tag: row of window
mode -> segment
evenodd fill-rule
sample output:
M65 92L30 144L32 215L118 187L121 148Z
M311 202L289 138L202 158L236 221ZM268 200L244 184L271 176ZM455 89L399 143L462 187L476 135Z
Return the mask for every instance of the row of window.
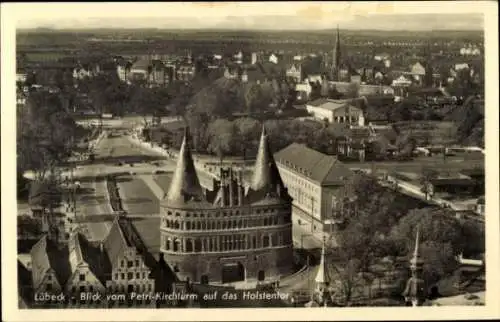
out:
M127 262L126 260L127 268L131 268L134 267L134 261L130 260L128 260ZM140 267L140 261L136 259L135 262L135 267ZM121 260L120 266L123 268L125 267L125 260Z
M237 220L205 221L192 221L180 222L176 220L171 220L164 218L162 220L162 226L171 229L194 230L210 230L239 229L243 228L279 225L291 222L291 217L288 215L284 217L279 217L275 216L271 217L255 218L246 218Z
M282 171L279 173L283 173L282 178L287 186L288 186L290 190L290 183L293 183L306 189L309 190L314 193L319 193L319 188L308 182L304 179L300 177L299 177L295 174L285 172L287 171Z
M134 274L133 272L132 272L125 273L115 273L114 276L114 280L126 280L124 279L130 280L134 279ZM146 279L147 277L147 276L146 272L135 272L135 279Z
M235 216L253 214L269 213L273 213L280 209L274 208L263 208L261 209L252 209L248 212L244 212L239 210L228 210L211 212L206 214L202 213L196 214L198 213L184 213L183 215L188 218L191 217L197 218L198 217L202 218L219 217ZM167 216L173 216L180 217L182 214L178 212L167 211Z
M210 252L233 251L246 250L289 245L292 243L291 233L287 232L268 233L258 238L255 236L243 234L226 235L202 238L173 238L162 236L162 245L164 245L164 250L174 252Z

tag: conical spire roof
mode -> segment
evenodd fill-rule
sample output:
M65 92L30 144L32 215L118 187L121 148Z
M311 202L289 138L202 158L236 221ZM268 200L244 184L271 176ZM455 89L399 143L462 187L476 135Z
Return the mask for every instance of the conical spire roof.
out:
M333 66L334 68L338 68L340 66L341 58L341 51L340 38L339 27L337 24L337 29L335 46L334 49Z
M415 246L414 250L413 255L410 261L412 268L412 269L416 269L422 262L421 257L420 259L419 246L420 238L419 227L417 227L417 230L415 240Z
M268 141L268 137L265 130L265 127L263 126L260 142L257 155L251 187L251 191L256 192L261 192L264 196L268 193L274 193L281 197L286 191L273 156L270 149Z
M182 144L179 153L176 168L166 198L166 202L170 205L178 206L183 205L190 201L204 201L205 199L195 168L189 145L189 137L188 128L186 127Z
M326 271L325 248L325 241L323 241L323 243L321 255L319 268L317 274L315 278L315 282L318 284L324 284L328 283L327 277L326 275Z

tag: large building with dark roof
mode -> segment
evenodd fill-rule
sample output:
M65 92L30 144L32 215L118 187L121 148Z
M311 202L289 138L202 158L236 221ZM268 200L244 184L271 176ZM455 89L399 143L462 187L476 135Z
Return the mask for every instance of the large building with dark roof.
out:
M194 165L186 132L168 194L161 204L161 251L166 262L181 281L188 280L196 283L216 285L242 283L248 286L253 286L260 282L271 282L291 273L293 266L293 253L291 211L291 198L283 182L269 147L267 135L263 129L251 185L245 189L241 174L237 174L231 169L222 169L220 182L213 195L202 189Z
M293 214L299 224L306 223L310 224L312 232L319 233L328 230L338 217L344 198L350 198L352 193L350 184L353 178L353 173L334 156L326 155L308 147L302 144L293 143L275 154L275 160L284 183L293 199Z

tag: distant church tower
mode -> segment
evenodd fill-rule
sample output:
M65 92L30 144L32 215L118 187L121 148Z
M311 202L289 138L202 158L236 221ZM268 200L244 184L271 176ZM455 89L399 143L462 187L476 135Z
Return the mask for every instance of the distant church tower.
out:
M337 81L340 79L339 74L341 62L341 50L340 39L339 28L337 24L337 33L336 42L333 50L332 61L331 72L332 80Z
M417 229L415 245L413 256L410 261L411 276L408 280L403 294L405 301L408 306L422 306L427 296L425 281L421 278L423 269L423 262L420 257L419 250L419 229Z

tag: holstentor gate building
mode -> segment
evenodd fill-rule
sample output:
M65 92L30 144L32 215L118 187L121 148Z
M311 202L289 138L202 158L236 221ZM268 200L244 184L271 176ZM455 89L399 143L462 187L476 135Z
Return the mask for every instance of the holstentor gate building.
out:
M293 266L293 251L291 209L292 199L284 185L270 149L265 129L262 132L252 181L247 189L243 183L241 172L237 173L231 169L222 169L217 192L211 196L202 189L195 168L189 145L189 133L186 129L177 164L167 195L161 203L161 250L165 260L180 280L187 280L204 284L218 284L242 281L250 283L260 281L272 281L291 273Z

